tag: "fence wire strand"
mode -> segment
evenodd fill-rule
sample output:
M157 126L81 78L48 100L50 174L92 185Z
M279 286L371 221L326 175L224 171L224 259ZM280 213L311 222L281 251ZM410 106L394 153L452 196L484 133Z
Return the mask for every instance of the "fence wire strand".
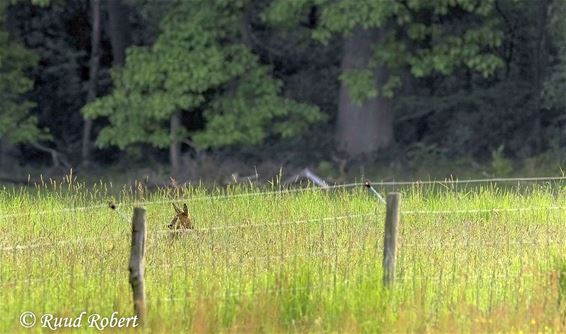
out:
M375 250L375 245L362 247L359 246L341 250L314 252L310 253L308 252L288 254L283 255L279 254L260 256L234 256L234 262L255 261L266 261L270 263L285 263L289 259L293 260L296 259L310 258L317 259L328 258L348 254L354 254L357 252L369 250ZM169 269L186 267L186 263L178 263L176 264L164 263L162 264L155 264L151 265L151 268ZM203 262L199 262L200 265Z
M529 182L552 181L559 181L566 180L566 176L552 176L550 177L529 177L507 178L496 178L474 179L461 180L457 179L434 180L418 181L381 181L371 182L371 185L382 186L390 186L413 185L427 185L436 184L440 185L451 184L463 184L486 183L500 183Z
M312 191L320 191L344 188L349 188L365 186L366 183L357 182L351 183L331 185L326 187L309 187L293 189L287 189L272 191L263 191L238 194L212 195L193 197L186 197L167 200L145 201L136 201L129 203L124 202L115 204L118 206L138 206L176 203L184 201L188 201L192 202L197 201L220 200L227 199L247 197L275 195ZM454 179L419 181L386 181L370 182L371 185L380 186L426 185L465 184L507 182L526 182L557 181L566 180L566 176L552 176L550 177L533 177L511 178L497 178L475 179L462 180ZM108 204L100 204L96 205L76 207L18 213L10 213L0 215L0 219L21 217L35 215L44 215L57 213L70 212L87 211L108 208Z
M251 291L241 292L232 292L228 290L208 296L199 296L195 299L224 299L242 297L248 297L266 294L277 294L302 291L315 291L334 288L343 286L349 289L358 289L366 287L367 283L375 283L381 281L381 278L377 272L375 275L365 275L335 282L288 288L268 289L258 289ZM468 281L476 281L482 279L523 279L544 276L546 273L529 273L522 272L513 274L500 274L460 275L453 277L450 273L442 275L422 275L395 277L396 283L405 283L417 281L438 282L454 282L455 277L457 282ZM168 297L153 299L149 298L149 302L162 302L167 303L171 302L186 301L189 297ZM380 286L376 283L375 286Z
M340 220L345 220L351 218L359 218L377 216L377 213L366 213L364 214L350 214L339 216L335 216L293 221L287 221L264 223L256 223L233 225L221 226L205 228L198 228L190 230L159 230L151 232L150 234L184 234L197 232L216 231L223 230L240 229L264 227L278 227L292 225L310 224L311 223L324 222Z
M221 195L212 195L193 197L185 197L165 200L145 201L135 201L130 203L126 202L117 203L101 204L87 206L73 207L49 210L35 211L20 213L12 213L0 215L0 219L37 215L45 215L49 214L71 212L88 211L108 208L112 205L118 208L125 206L139 206L165 204L177 203L185 201L191 201L189 202L199 201L220 200L246 197L263 196L285 194L313 191L320 191L336 189L357 187L363 185L362 183L350 183L346 184L340 184L323 187L311 187L292 189L288 189L277 191L264 191L249 193Z
M354 218L379 217L378 212L373 213L353 214L307 219L303 220L262 223L253 223L212 227L198 228L191 230L162 230L148 231L147 236L160 235L189 234L193 233L239 229L268 227L266 228L275 228L284 226L305 224L343 220ZM566 206L551 206L547 207L530 207L508 208L475 209L465 210L416 210L400 211L401 215L428 215L451 214L491 213L496 213L503 212L507 213L531 211L556 210L566 210ZM118 240L124 238L123 233L122 235L106 236L87 238L80 238L69 240L65 240L48 243L32 243L24 245L0 246L0 252L14 251L65 245L72 244L99 241Z
M339 216L322 217L303 220L250 224L233 225L204 228L189 230L163 230L149 231L145 234L149 237L156 235L164 235L187 234L202 232L228 230L245 228L278 227L292 225L297 225L340 220L345 220L351 218L359 218L377 216L376 213L367 213L363 214L350 214ZM123 239L127 236L123 233L118 235L94 237L90 238L79 238L59 241L48 243L31 243L24 245L0 246L0 252L5 252L25 250L39 248L46 248L56 246L63 246L71 244L77 244L91 242L102 241L119 240Z
M477 209L455 210L401 210L400 213L402 215L427 215L450 214L458 214L481 213L487 213L510 212L540 211L549 210L562 210L566 209L566 206L549 206L545 207L530 207L508 208L497 208Z
M62 275L50 276L49 277L43 276L31 277L4 282L0 283L0 287L12 286L16 286L22 284L30 285L30 284L50 282L52 281L63 280L69 278L86 278L95 277L100 278L100 274L105 275L111 274L115 275L128 273L128 268L122 269L116 269L92 271L87 271L86 269L83 271L68 273Z
M121 235L103 236L87 238L80 238L64 240L46 243L33 243L23 245L3 246L0 247L0 252L5 252L20 251L32 249L43 248L47 248L60 246L64 246L72 244L80 244L94 242L103 241L107 241L122 240L130 237L124 234L119 234Z

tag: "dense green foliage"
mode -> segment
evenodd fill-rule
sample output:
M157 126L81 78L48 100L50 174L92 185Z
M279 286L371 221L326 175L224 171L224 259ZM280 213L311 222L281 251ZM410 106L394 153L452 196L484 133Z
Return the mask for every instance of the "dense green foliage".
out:
M16 0L4 3L7 19L1 32L2 84L9 83L3 91L0 125L3 138L15 142L37 141L66 155L74 166L80 162L83 113L95 119L92 136L98 138L99 148L93 158L101 163L117 162L119 149L156 147L146 154L163 163L163 148L175 142L183 142L182 153L195 159L195 149L208 148L207 153L253 154L255 161L274 159L292 160L301 166L329 162L338 170L334 157L341 154L335 142L341 86L349 86L352 100L359 103L369 98L388 97L392 101L394 136L390 149L365 159L382 160L389 166L392 155L399 158L393 163L402 170L430 162L461 162L469 167L491 163L494 151L506 159L542 161L547 157L563 158L565 141L564 61L564 0L520 1L516 0L376 1L356 0L137 1L124 0L128 28L127 60L124 68L115 68L113 40L119 32L110 25L108 1L102 0L102 24L97 94L99 99L85 108L90 64L92 3L88 0ZM379 31L381 37L372 44L374 52L368 65L343 69L344 41L362 29ZM36 155L37 146L20 145L10 148L21 161ZM179 129L171 135L171 117L181 114ZM386 80L376 83L377 68L387 68ZM19 133L7 135L18 121Z
M111 124L100 132L98 142L102 145L117 145L122 148L133 143L149 143L158 147L167 147L172 140L168 127L168 121L174 113L181 111L190 112L203 111L208 123L204 130L193 135L195 142L202 147L216 147L235 144L246 145L259 144L271 134L292 137L304 131L309 123L318 121L323 118L316 108L280 97L281 82L271 77L269 67L260 64L257 58L243 42L240 29L244 2L217 1L180 1L163 20L159 37L152 47L131 48L128 53L126 67L114 74L115 89L111 94L86 107L85 114L90 117L108 116ZM179 141L188 138L187 130L174 134Z
M0 4L0 139L13 143L27 142L44 139L46 135L39 129L37 118L29 113L34 104L28 100L25 99L24 94L31 90L33 86L33 82L27 75L26 71L37 63L37 57L23 47L18 43L12 40L5 29L5 4Z
M314 38L327 43L335 34L342 35L352 34L358 26L366 29L381 28L385 31L386 37L374 45L374 57L368 68L362 68L342 73L340 78L351 87L353 98L359 101L374 96L379 93L391 98L396 88L402 85L401 71L407 67L415 79L435 75L451 75L458 67L463 66L487 76L503 65L501 59L493 53L494 49L501 45L503 37L494 9L495 0L481 0L438 1L416 0L406 2L362 0L331 1L303 0L276 0L267 13L267 18L272 22L284 25L294 22L313 6L318 6L320 13L319 24L312 34ZM375 69L380 66L386 66L392 73L379 92L374 84ZM458 12L458 17L454 17L454 12Z
M552 37L555 41L556 52L551 62L543 93L545 102L547 108L556 108L563 111L566 107L566 96L564 92L566 89L566 23L563 16L566 15L566 6L560 6L561 2L557 2L549 22L549 29Z

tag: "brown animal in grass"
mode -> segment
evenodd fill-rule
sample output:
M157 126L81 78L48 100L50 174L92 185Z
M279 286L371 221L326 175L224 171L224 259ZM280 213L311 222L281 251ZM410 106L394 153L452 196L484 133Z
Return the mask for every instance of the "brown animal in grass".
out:
M176 230L190 230L194 229L192 222L190 218L187 205L183 203L183 211L177 205L173 203L173 206L176 212L176 216L173 219L168 226L169 229Z

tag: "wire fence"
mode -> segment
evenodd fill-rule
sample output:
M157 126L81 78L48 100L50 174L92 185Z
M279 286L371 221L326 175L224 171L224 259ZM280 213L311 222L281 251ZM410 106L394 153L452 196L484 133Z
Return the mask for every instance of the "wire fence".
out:
M239 229L260 228L275 228L316 223L336 222L351 219L370 218L368 225L375 225L375 219L385 213L376 211L368 213L351 212L342 215L287 221L236 224L232 225L204 227L186 231L154 230L147 233L148 238L180 234L201 233ZM375 273L370 277L356 277L344 280L311 285L279 288L236 291L224 291L212 296L204 296L204 298L235 298L260 294L280 294L301 291L312 291L346 286L350 287L364 283L364 279L375 282L380 279ZM232 255L237 261L267 261L271 263L284 263L291 259L321 259L355 254L363 251L372 250L377 257L377 243L369 246L364 245L360 246L314 252L310 251L301 253L245 256L237 254ZM227 195L205 196L165 200L122 203L122 206L150 205L172 203L183 201L215 200L256 196L280 195L308 191L319 191L331 189L349 188L367 185L367 183L350 183L326 187L316 188L287 189L279 191L257 192ZM508 279L520 279L534 277L542 274L530 272L501 273L486 275L482 274L475 276L441 272L435 275L408 275L403 272L395 280L400 283L423 281L438 282L454 280ZM553 205L549 206L484 208L460 210L401 210L400 214L406 216L493 213L518 213L532 211L556 211L565 210L566 206ZM130 235L122 234L46 242L44 240L32 241L23 245L0 245L0 252L13 252L96 242L118 240L123 240ZM111 269L68 273L47 277L30 277L0 283L0 287L10 287L35 284L77 278L97 278L125 273L127 269ZM566 246L566 239L562 239L549 234L546 239L510 240L456 240L453 245L460 244L464 247L479 246L507 247L511 245L518 246ZM532 182L565 180L566 176L560 177L530 178L512 178L430 181L398 182L372 182L371 185L383 186L435 184L469 184L493 182ZM70 212L76 212L107 208L107 204L89 206L0 215L0 219L23 216ZM447 246L447 242L418 242L400 239L399 246L405 248L423 248L434 249ZM165 269L187 268L187 263L152 263L149 271ZM187 299L185 297L148 299L151 302L173 302ZM119 212L122 218L128 218Z
M197 228L190 230L159 230L149 233L162 234L188 234L198 232L214 231L238 229L257 228L265 227L269 228L273 228L291 225L296 225L337 221L355 218L374 217L378 216L374 213L366 213L362 214L349 214L338 216L334 216L301 220L293 221L286 221L263 223L250 223L234 225L220 226L204 228Z
M159 298L149 298L149 302L167 303L184 302L191 299L198 300L221 299L227 299L265 295L292 294L305 291L310 292L314 292L322 290L342 288L347 288L349 293L353 290L368 289L370 285L374 288L378 286L381 279L378 272L372 275L368 275L339 280L323 283L316 283L308 285L299 285L291 287L279 288L229 289L208 295L204 294L196 294L192 296L165 297ZM424 275L402 276L396 278L396 282L401 284L405 283L424 282L445 282L460 283L464 281L474 282L478 281L503 279L508 280L516 280L529 279L548 276L544 273L534 273L497 274L490 273L479 275L466 275L452 276L451 273L445 273L438 275Z
M0 246L0 252L8 252L29 250L45 248L58 247L76 244L83 244L95 242L106 241L110 241L123 240L129 237L129 235L123 233L119 235L104 236L84 238L79 238L50 242L33 242L26 244L22 245L4 246Z
M372 213L348 213L344 215L323 217L292 221L286 221L259 223L248 223L231 225L208 227L197 228L189 230L176 230L166 229L149 231L148 236L164 235L166 236L198 233L239 229L262 228L275 228L292 225L297 225L317 223L325 223L360 218L376 218L381 215L373 211ZM404 210L400 211L400 215L437 215L460 214L495 213L515 213L533 211L547 211L566 210L566 206L542 206L540 207L491 208L481 209L451 210ZM43 242L43 240L33 241L23 245L0 245L0 252L22 251L24 250L54 247L103 241L108 241L123 240L127 235L124 233L116 235L71 239L49 242Z
M561 181L566 180L566 176L553 176L549 177L528 177L506 178L495 178L473 179L460 180L458 179L433 180L415 181L383 181L371 182L371 185L384 186L418 185L425 185L436 184L440 185L447 184L466 184L489 183L511 183L530 182L553 181Z
M322 217L303 220L291 221L286 221L263 223L254 223L234 225L220 226L204 228L198 228L191 230L160 230L150 231L146 234L150 237L157 235L164 235L168 236L182 234L193 234L201 232L218 231L251 228L273 227L273 228L285 226L318 223L368 217L377 217L376 213L366 213L364 214L349 214L338 216ZM118 235L71 239L52 242L33 242L23 245L0 246L0 252L7 252L41 248L64 246L71 244L80 244L92 242L104 241L123 240L127 235L123 233Z
M194 197L183 197L165 200L143 201L124 202L120 203L107 202L106 204L100 204L85 206L81 206L58 209L24 212L4 214L0 215L0 219L20 217L34 215L42 215L72 212L76 212L96 210L108 208L119 208L123 206L142 206L177 203L185 201L189 201L193 202L198 201L208 201L229 199L251 197L289 194L310 191L322 191L334 189L359 187L365 184L361 183L349 183L347 184L341 184L324 187L311 187L292 189L285 189L277 191L260 191L256 192L235 194L215 195L200 196Z
M178 304L186 310L187 305L195 305L202 301L231 302L239 302L251 299L255 300L260 296L264 301L266 297L275 298L282 296L293 298L298 295L315 299L318 294L329 293L335 294L346 293L363 293L367 297L373 292L379 290L379 282L381 278L378 273L348 278L336 277L327 281L315 281L304 284L290 284L284 287L236 287L216 290L216 292L198 291L172 296L164 296L150 293L146 299L147 305L154 305L158 307L163 304L174 306ZM468 286L485 282L490 282L501 280L515 284L520 284L526 280L541 279L552 284L553 275L549 272L541 273L520 272L500 274L490 273L478 275L459 275L455 276L450 273L441 273L437 275L399 275L396 279L396 283L401 287L405 294L417 294L419 287L431 290L431 283L436 290L434 298L439 298L445 294L441 289L449 289L455 284L460 284L464 281ZM72 305L46 306L31 309L38 314L64 314L68 316L79 315L83 312L95 312L99 314L106 309L110 312L130 313L130 311L117 309L116 301L93 304L91 299L81 301L74 298ZM500 300L514 300L512 295L504 295L493 299L493 294L499 287L490 286L489 296L487 302L490 306ZM9 312L0 317L0 323L8 323L17 322L20 315L17 310L11 317ZM50 280L55 280L60 278L52 279L29 279L19 281L15 284L27 284L40 283ZM479 298L480 291L475 289L470 298ZM257 328L253 326L237 325L236 329ZM15 287L10 283L3 283L0 287ZM126 274L125 270L107 273L120 274ZM83 276L94 278L95 274ZM69 277L77 277L80 275L69 275ZM413 290L406 290L412 286Z
M453 246L461 245L462 247L483 246L501 247L510 246L524 246L528 245L535 246L559 246L566 247L566 240L559 238L555 239L550 238L545 240L507 240L497 241L477 240L469 241L469 240L449 242L445 241L439 242L404 242L404 240L399 240L399 246L405 249L416 248L434 250L440 248L453 248ZM241 254L234 254L230 255L238 262L249 261L270 261L273 263L283 262L290 259L299 259L312 258L314 259L327 258L348 254L353 255L362 251L376 251L376 245L348 247L341 249L336 249L317 252L308 252L287 254L274 254L262 256L244 256ZM149 268L156 268L169 269L186 267L188 263L179 263L177 264L165 263L159 264L148 264ZM58 276L46 279L46 281L59 278L62 276ZM41 281L41 278L33 278L30 280ZM101 271L94 271L93 274L98 275ZM69 277L77 274L70 273ZM20 250L15 246L13 250ZM28 282L27 278L21 282ZM110 271L113 272L119 272L120 270Z
M208 201L250 197L280 195L312 191L325 191L335 189L344 189L365 186L369 183L354 182L354 183L337 184L324 187L315 187L311 186L302 188L288 189L284 189L272 191L263 191L235 194L229 194L209 195L193 197L183 197L165 200L145 201L140 201L116 203L109 203L115 207L126 206L140 206L178 203L184 201ZM496 178L474 179L461 180L457 179L434 180L414 181L387 181L369 182L370 185L381 186L394 186L443 185L489 183L511 183L530 182L553 181L561 181L566 180L566 176L552 176L548 177L533 177L511 178ZM0 219L13 218L34 215L44 215L69 212L75 212L97 210L110 207L108 203L104 204L100 204L57 209L14 213L0 214Z
M220 293L207 296L200 293L195 293L197 299L209 299L228 298L257 295L260 294L274 294L293 291L316 290L336 287L342 285L367 284L372 283L378 286L378 283L381 279L381 272L374 272L370 274L360 275L352 275L345 279L341 279L343 275L334 275L330 274L325 277L332 282L323 284L297 285L291 288L267 288L255 287L253 291L239 292L233 292L233 290L249 290L249 288L241 289L227 289ZM417 281L438 282L447 281L455 283L464 283L470 281L506 279L504 280L525 279L539 277L551 277L552 272L527 272L521 271L501 273L492 272L476 274L443 271L433 275L413 274L400 273L396 278L395 282L404 283ZM43 276L35 277L31 277L3 282L0 285L3 288L23 285L29 288L33 285L38 283L55 282L60 282L67 279L91 279L100 280L107 276L115 277L119 275L128 275L128 269L109 269L109 270L83 271L68 273L60 275L48 277ZM187 299L186 297L177 297L173 298L160 298L152 301L183 301ZM173 266L170 268L177 268L177 266ZM313 278L313 280L321 280L319 279ZM259 282L257 286L262 285ZM158 266L155 268L162 268Z
M36 283L43 283L55 281L61 281L66 279L79 278L94 278L99 279L105 275L112 274L112 275L125 274L128 272L127 268L120 269L114 268L103 270L96 270L90 271L86 269L84 271L72 272L63 274L47 276L39 276L29 277L7 281L0 284L0 287L14 287L20 285L24 285L28 286L32 285Z
M517 212L533 211L556 210L565 210L566 206L545 206L541 207L530 207L508 208L494 208L476 209L454 210L404 210L400 212L403 215L427 215L450 214L465 214L482 213Z
M335 257L343 255L351 255L358 252L370 250L375 251L376 250L375 245L369 247L365 246L361 246L352 247L340 250L334 249L329 251L309 252L286 254L274 254L262 256L249 256L238 254L232 254L233 258L239 263L247 261L259 262L264 261L272 263L280 263L285 262L290 259L308 259L306 258L318 259ZM169 269L187 267L186 263L173 264L169 263L163 263L161 264L153 264L152 267L156 268ZM202 262L198 263L202 265Z

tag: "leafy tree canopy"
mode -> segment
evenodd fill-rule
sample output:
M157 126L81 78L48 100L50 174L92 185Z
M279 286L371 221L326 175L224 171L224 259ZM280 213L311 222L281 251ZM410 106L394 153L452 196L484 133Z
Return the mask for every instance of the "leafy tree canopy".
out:
M26 101L22 96L33 88L33 81L28 78L25 73L27 69L37 64L37 57L32 53L11 39L5 28L5 16L6 4L0 4L0 139L13 143L30 142L47 138L46 133L39 129L37 118L29 114L30 109L33 107L33 103Z
M436 74L447 75L462 66L478 72L485 76L492 74L503 62L493 53L493 49L502 43L503 35L499 26L499 20L494 13L495 0L415 0L397 1L349 0L336 1L326 0L275 0L265 14L267 21L280 26L290 28L297 24L313 7L319 10L318 26L313 31L312 37L326 44L333 36L341 36L354 33L357 28L369 29L382 28L386 31L385 40L375 45L373 61L368 68L355 69L341 74L341 80L349 86L353 99L359 101L381 94L388 97L393 96L395 89L401 86L400 70L407 67L414 77L419 78ZM392 73L379 92L374 85L375 69L384 64Z
M544 83L543 96L544 103L547 108L566 108L566 97L564 94L566 87L566 23L563 16L566 15L566 3L563 1L557 1L553 6L551 13L549 28L550 28L550 34L556 46L557 50L554 61L551 64L549 74Z
M178 2L161 22L161 34L152 47L133 47L128 50L125 68L113 72L114 89L111 95L103 97L86 106L83 111L90 118L107 117L110 124L100 131L97 142L100 146L114 145L122 148L134 143L148 143L157 147L165 147L173 141L168 129L169 118L176 112L203 112L207 120L206 129L190 135L186 130L175 134L177 141L192 135L195 143L201 147L217 147L235 144L251 145L259 143L272 134L290 138L305 130L309 124L324 118L317 108L281 97L281 82L272 78L269 67L260 64L258 59L242 41L243 14L247 1L217 0L186 0Z

